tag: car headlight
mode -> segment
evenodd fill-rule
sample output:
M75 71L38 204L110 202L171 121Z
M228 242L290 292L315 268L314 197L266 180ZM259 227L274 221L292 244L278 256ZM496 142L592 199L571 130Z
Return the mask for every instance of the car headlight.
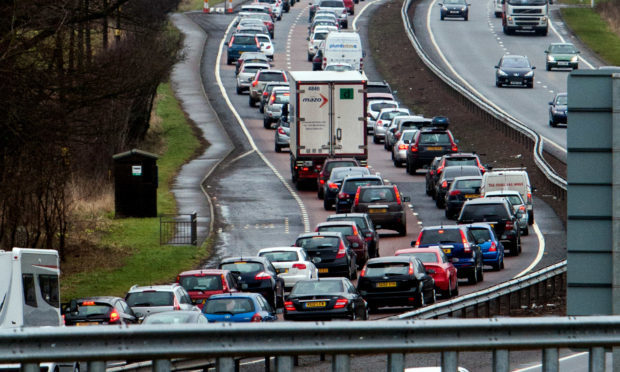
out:
M448 11L448 8L446 6L442 6L442 8L441 9L445 11Z
M577 62L578 60L578 56L574 56L571 58L571 62Z
M508 74L503 71L504 70L498 69L497 74L500 76L507 76Z
M523 76L528 77L532 77L534 75L534 71L531 71L527 73Z
M549 55L547 57L547 61L552 62L556 61L555 60L555 58L553 56Z
M463 11L467 10L467 7L463 6L461 9L461 11Z

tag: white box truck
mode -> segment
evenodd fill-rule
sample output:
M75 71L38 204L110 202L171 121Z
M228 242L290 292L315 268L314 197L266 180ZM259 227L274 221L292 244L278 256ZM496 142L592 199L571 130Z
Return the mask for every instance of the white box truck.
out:
M290 164L292 180L297 186L306 181L315 183L324 161L327 157L353 157L363 164L367 162L368 152L366 132L366 76L357 71L334 72L330 71L291 71L288 76L291 89L290 114L291 119L290 132Z

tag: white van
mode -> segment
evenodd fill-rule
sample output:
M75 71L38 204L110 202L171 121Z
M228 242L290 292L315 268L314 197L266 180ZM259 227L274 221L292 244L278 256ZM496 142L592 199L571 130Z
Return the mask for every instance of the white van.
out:
M326 67L327 64L336 64L341 63L350 64L356 70L362 71L363 67L363 60L364 54L360 37L357 32L344 32L338 31L336 32L330 32L327 36L323 44L323 53L322 70Z
M526 204L528 215L528 224L532 225L534 221L534 217L532 197L532 190L528 174L525 168L496 168L484 173L480 190L480 194L484 197L486 193L492 191L513 190L519 192Z
M505 1L506 0L494 0L494 13L496 18L501 18L503 13L503 5Z

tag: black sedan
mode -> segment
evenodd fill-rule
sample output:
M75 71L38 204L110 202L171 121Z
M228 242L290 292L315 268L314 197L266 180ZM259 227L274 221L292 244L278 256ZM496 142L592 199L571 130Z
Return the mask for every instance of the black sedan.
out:
M553 101L549 102L549 125L552 127L556 127L560 124L567 124L567 93L559 93L554 97Z
M342 233L338 232L317 232L313 233L305 233L298 236L294 246L302 247L308 256L318 269L319 277L330 276L343 276L352 279L357 278L356 254L349 245L349 243Z
M284 282L282 278L278 277L276 270L269 260L263 257L230 257L222 260L217 268L228 270L237 276L244 291L262 294L272 307L275 309L282 305L284 297Z
M373 311L382 306L405 306L422 307L435 301L436 297L434 280L426 271L422 263L418 258L411 256L393 256L370 259L360 275L357 289L367 302L369 307Z
M100 296L96 297L90 297L75 299L71 300L68 306L63 309L65 325L70 326L82 326L112 324L131 324L138 323L138 319L131 309L122 298L109 296Z
M443 2L438 4L441 8L440 15L440 19L443 20L448 17L453 18L462 18L466 21L468 21L468 17L469 7L471 5L464 0L444 0Z
M516 55L504 55L495 67L496 71L496 86L501 87L505 85L512 86L524 86L532 89L534 85L534 70L536 67L531 65L529 60L526 56Z
M298 281L285 302L284 315L284 320L330 320L336 318L355 320L368 320L368 310L366 302L348 279L344 278L328 278L330 279L310 280L306 280Z

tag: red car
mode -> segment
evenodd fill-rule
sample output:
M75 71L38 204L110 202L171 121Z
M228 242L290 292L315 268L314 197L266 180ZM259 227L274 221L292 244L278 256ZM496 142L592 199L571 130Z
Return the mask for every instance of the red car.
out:
M343 0L344 4L347 9L347 12L351 15L355 14L354 13L354 0ZM355 1L356 3L358 2L356 1Z
M368 246L361 230L355 221L342 221L335 221L319 223L314 232L339 232L343 234L349 243L352 249L355 253L357 257L356 259L358 267L363 267L369 258Z
M198 270L186 271L179 274L176 281L188 292L192 301L197 306L202 309L205 302L211 295L226 293L234 293L239 292L239 285L233 274L229 270L211 269Z
M423 264L427 271L434 279L436 288L442 295L442 297L448 298L458 295L458 286L457 269L450 263L442 250L437 245L432 247L403 249L396 251L395 255L405 255L417 257Z

